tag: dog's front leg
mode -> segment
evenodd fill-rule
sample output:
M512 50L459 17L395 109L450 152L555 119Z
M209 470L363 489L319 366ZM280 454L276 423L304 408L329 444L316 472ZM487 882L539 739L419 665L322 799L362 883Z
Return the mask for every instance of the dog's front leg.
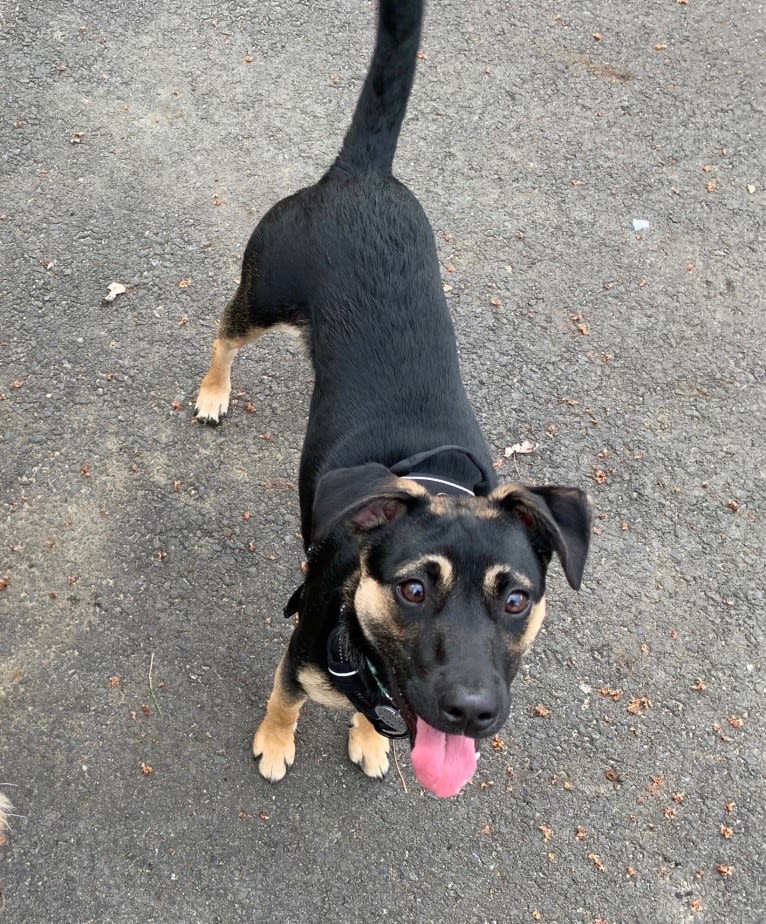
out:
M253 739L252 750L255 758L260 759L259 770L262 776L273 783L282 779L295 759L295 732L300 710L306 698L304 692L298 692L286 679L286 664L289 654L289 649L281 661L276 672L272 692L268 701L266 715L255 734Z
M361 712L356 712L353 716L349 727L348 744L348 752L350 760L358 765L368 777L382 778L386 774L389 768L389 740L378 733L368 719Z

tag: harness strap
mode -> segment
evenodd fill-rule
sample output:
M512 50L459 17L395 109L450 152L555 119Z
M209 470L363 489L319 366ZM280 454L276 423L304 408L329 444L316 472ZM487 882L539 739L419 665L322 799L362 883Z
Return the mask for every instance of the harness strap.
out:
M366 657L358 668L350 659L344 644L345 631L339 624L331 633L328 639L327 648L328 671L336 688L348 698L356 709L368 719L379 734L389 738L407 737L409 733L404 719L391 696L381 682L374 667Z

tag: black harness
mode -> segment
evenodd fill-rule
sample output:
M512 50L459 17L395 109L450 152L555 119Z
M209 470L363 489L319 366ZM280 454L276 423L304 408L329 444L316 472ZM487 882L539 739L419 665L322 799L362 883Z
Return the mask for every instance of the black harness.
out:
M335 688L350 700L355 709L364 715L380 735L390 738L403 738L409 735L407 723L391 692L387 689L374 664L351 644L345 624L346 604L341 604L336 625L330 633L327 643L327 668ZM476 496L486 494L490 490L491 480L485 468L470 451L458 446L444 446L409 457L390 468L393 473L419 483L434 495ZM470 487L426 472L411 472L422 463L438 454L455 451L462 453L472 462L482 477ZM302 583L293 593L283 611L286 619L298 613L301 607L304 586ZM308 550L310 567L313 550Z

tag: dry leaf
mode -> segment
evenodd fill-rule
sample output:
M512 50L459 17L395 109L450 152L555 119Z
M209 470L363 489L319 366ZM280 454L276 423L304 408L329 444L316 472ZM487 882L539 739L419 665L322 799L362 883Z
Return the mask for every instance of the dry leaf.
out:
M509 458L515 455L530 454L534 452L538 448L539 444L533 441L525 440L524 441L505 448L504 453L505 458Z
M111 282L108 287L108 292L102 301L109 302L114 301L119 295L124 294L127 290L123 284L116 282Z

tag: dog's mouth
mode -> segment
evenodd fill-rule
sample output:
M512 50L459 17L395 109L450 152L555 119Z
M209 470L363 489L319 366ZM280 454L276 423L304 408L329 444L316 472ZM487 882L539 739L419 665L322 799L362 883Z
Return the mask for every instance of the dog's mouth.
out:
M458 795L473 776L476 770L479 755L477 742L474 738L462 735L446 733L435 728L414 712L404 696L400 695L398 705L408 727L411 743L411 759L414 772L421 785L442 799Z

